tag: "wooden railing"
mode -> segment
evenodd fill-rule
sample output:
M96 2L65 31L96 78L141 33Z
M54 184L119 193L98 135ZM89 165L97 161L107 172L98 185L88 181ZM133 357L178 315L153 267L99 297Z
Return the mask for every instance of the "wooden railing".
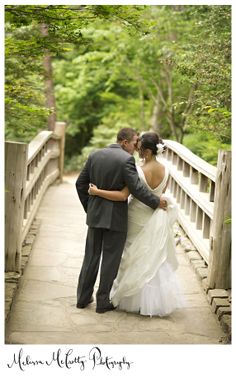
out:
M28 232L34 218L36 214L42 198L49 185L53 183L56 179L62 180L63 169L65 130L65 124L57 121L54 133L51 131L42 131L28 144L5 141L5 187L6 191L5 198L5 271L13 271L20 272L21 264L21 252L22 244Z
M229 288L230 284L230 253L231 227L225 220L231 216L231 152L219 151L217 168L211 165L194 154L184 146L174 141L166 140L167 149L163 156L170 172L170 178L168 186L168 190L178 205L178 221L201 255L209 266L209 284L213 287ZM227 233L223 241L218 239ZM220 279L219 272L225 269ZM218 258L212 257L217 254ZM223 264L227 266L222 268ZM217 233L214 229L218 229ZM217 251L220 247L221 251Z

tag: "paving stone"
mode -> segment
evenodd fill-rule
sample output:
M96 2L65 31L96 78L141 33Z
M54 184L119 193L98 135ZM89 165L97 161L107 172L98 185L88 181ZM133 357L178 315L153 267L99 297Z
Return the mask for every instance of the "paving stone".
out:
M221 317L220 323L224 332L229 333L231 333L231 315L226 314Z
M202 279L201 282L203 288L206 293L208 292L210 288L209 287L207 283L207 277L206 277Z
M187 254L188 258L191 260L202 260L202 258L200 254L196 251L189 251Z
M26 245L22 247L22 255L24 256L28 256L30 253L32 249L32 245Z
M14 294L17 288L17 284L15 283L9 283L5 284L5 301L11 301Z
M36 230L38 230L39 225L33 223L33 225L32 223L30 230L31 228L30 232Z
M196 249L193 244L192 244L188 241L182 241L181 243L185 251L189 253L189 252L194 251L196 251Z
M37 234L37 229L32 229L34 230L29 231L28 235L29 233L29 237L30 236L34 237L34 240Z
M218 319L221 319L222 316L226 314L231 315L231 306L228 306L224 307L218 307L216 314L217 314Z
M5 320L7 321L15 294L17 290L20 281L20 277L24 274L25 267L29 259L29 256L32 250L32 246L35 239L40 222L41 221L34 221L33 225L31 225L30 229L26 238L22 246L21 255L21 273L15 272L6 272L5 275Z
M10 313L12 302L7 302L6 300L5 305L5 322L7 323L8 318Z
M35 239L35 236L31 235L30 235L28 236L27 236L24 242L24 245L28 245L33 243Z
M229 307L230 305L228 300L224 298L213 298L212 305L211 304L212 308L212 309L216 314L217 309L222 306L223 307Z
M33 222L33 226L39 226L41 224L41 220L37 218L35 218Z
M5 311L7 314L10 310L11 305L12 303L8 301L6 301L5 304Z
M21 275L20 273L14 272L6 272L5 275L5 282L17 282Z
M207 267L204 261L202 260L197 260L193 259L195 260L190 260L190 262L192 266L196 271L197 269L198 268L205 268Z
M199 260L201 259L191 259L190 261L193 266L200 267L206 267L206 264L204 260L203 259Z
M11 313L11 320L9 324L11 331L33 331L37 329L37 331L73 331L73 323L70 321L68 321L68 317L64 308L56 301L43 301L39 302L34 302L18 301L14 306L14 312Z
M226 290L222 289L210 289L208 292L207 297L210 304L212 303L213 298L228 298L228 294Z
M21 260L21 267L23 267L27 264L28 260L28 256L24 255L22 255Z
M181 237L175 237L175 244L177 247L180 243L181 245Z
M200 279L206 278L208 274L208 268L206 268L198 267L197 269L196 267L196 271L197 275L201 278Z
M127 344L134 345L139 344L143 345L150 344L154 345L173 344L219 344L221 338L197 334L193 335L190 331L189 333L185 332L180 333L177 331L169 333L162 331L152 333L128 332L123 331L118 333L108 332L85 332L81 333L77 328L73 333L64 331L59 331L55 332L51 331L43 332L12 332L7 340L7 344L37 344L39 345L46 344L107 344L111 345L118 344Z

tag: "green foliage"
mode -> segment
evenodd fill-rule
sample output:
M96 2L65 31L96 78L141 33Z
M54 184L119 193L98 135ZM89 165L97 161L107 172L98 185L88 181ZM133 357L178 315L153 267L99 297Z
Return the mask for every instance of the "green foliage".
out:
M132 28L137 20L137 15L129 7L83 6L21 5L17 6L7 5L5 9L6 30L5 49L6 83L5 91L6 105L6 137L19 140L28 140L40 129L45 127L49 110L45 108L44 80L48 77L44 77L43 56L48 53L55 59L66 59L65 54L76 48L81 56L84 50L91 48L91 53L95 52L89 45L93 43L92 39L85 36L81 33L81 29L91 24L98 19L106 19L113 20L115 24L124 24L127 29ZM77 107L76 96L78 96L78 87L75 93L71 89L70 96L75 105L70 103L71 107L67 110L73 116L65 116L65 119L81 118L81 109L85 109L88 122L71 124L69 129L76 134L88 129L88 136L83 139L83 145L87 142L92 133L92 128L97 124L101 116L90 117L91 110L100 106L100 94L93 98L89 106L87 98L83 96L77 98L81 106ZM98 81L98 92L103 91L103 86ZM86 94L90 96L91 89L87 89ZM98 63L97 57L93 63ZM86 105L82 102L84 97ZM93 87L92 81L89 87ZM46 26L45 31L41 29ZM70 75L69 71L66 80ZM138 21L136 27L139 28Z
M45 126L49 111L45 107L43 55L50 54L53 60L57 120L67 121L66 152L65 160L72 171L82 165L89 151L115 141L115 136L119 128L128 125L139 130L155 129L162 137L181 141L194 152L215 165L219 148L229 148L231 140L231 7L210 5L133 6L111 5L6 5L6 38L5 51L6 73L6 137L26 141ZM42 25L47 25L47 33L42 33Z
M29 35L33 35L35 31L34 26L23 26L20 28L11 27L11 24L6 24L5 55L6 76L5 83L5 103L6 125L6 137L10 139L27 141L35 135L40 127L45 128L47 112L44 106L44 98L42 77L40 75L40 65L37 56L33 56L33 45L29 41ZM32 56L29 55L29 50L32 50Z
M120 128L126 127L130 127L130 124L123 122L118 121L111 126L111 120L108 116L108 118L103 120L108 123L98 125L94 130L93 135L90 140L89 145L83 148L81 153L79 155L75 155L70 159L66 160L66 171L70 172L71 171L77 171L81 169L85 163L90 153L98 149L103 148L111 144L116 142L116 137L118 132Z
M188 148L194 153L203 159L211 164L216 166L217 164L218 152L219 149L230 150L231 146L228 144L223 143L218 140L214 135L200 130L199 132L199 130L194 133L186 135L185 136L183 142L184 145Z
M188 127L194 131L201 129L211 133L222 143L230 143L231 139L231 6L205 6L186 7L186 17L190 18L194 21L192 31L189 35L185 48L184 54L178 56L177 64L177 68L183 75L188 77L195 87L193 108L188 120Z

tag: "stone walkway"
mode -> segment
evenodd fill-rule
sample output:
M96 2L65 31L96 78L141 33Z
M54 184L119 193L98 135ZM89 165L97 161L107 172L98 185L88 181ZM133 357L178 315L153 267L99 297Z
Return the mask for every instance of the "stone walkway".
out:
M51 186L45 196L40 207L37 217L41 222L28 263L21 278L6 327L6 344L13 344L218 344L221 338L225 335L216 316L212 311L200 282L193 270L180 244L177 249L179 263L178 274L186 302L186 307L165 318L155 317L151 318L117 311L100 314L95 313L95 302L85 309L76 309L76 291L78 275L83 258L86 233L85 216L75 190L75 177L65 179L63 184Z

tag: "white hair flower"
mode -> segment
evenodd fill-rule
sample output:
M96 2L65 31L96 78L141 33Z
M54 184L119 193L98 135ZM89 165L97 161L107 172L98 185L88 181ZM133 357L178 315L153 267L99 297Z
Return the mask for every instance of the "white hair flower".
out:
M166 148L164 144L160 143L158 143L157 145L156 143L157 150L157 154L162 154Z

